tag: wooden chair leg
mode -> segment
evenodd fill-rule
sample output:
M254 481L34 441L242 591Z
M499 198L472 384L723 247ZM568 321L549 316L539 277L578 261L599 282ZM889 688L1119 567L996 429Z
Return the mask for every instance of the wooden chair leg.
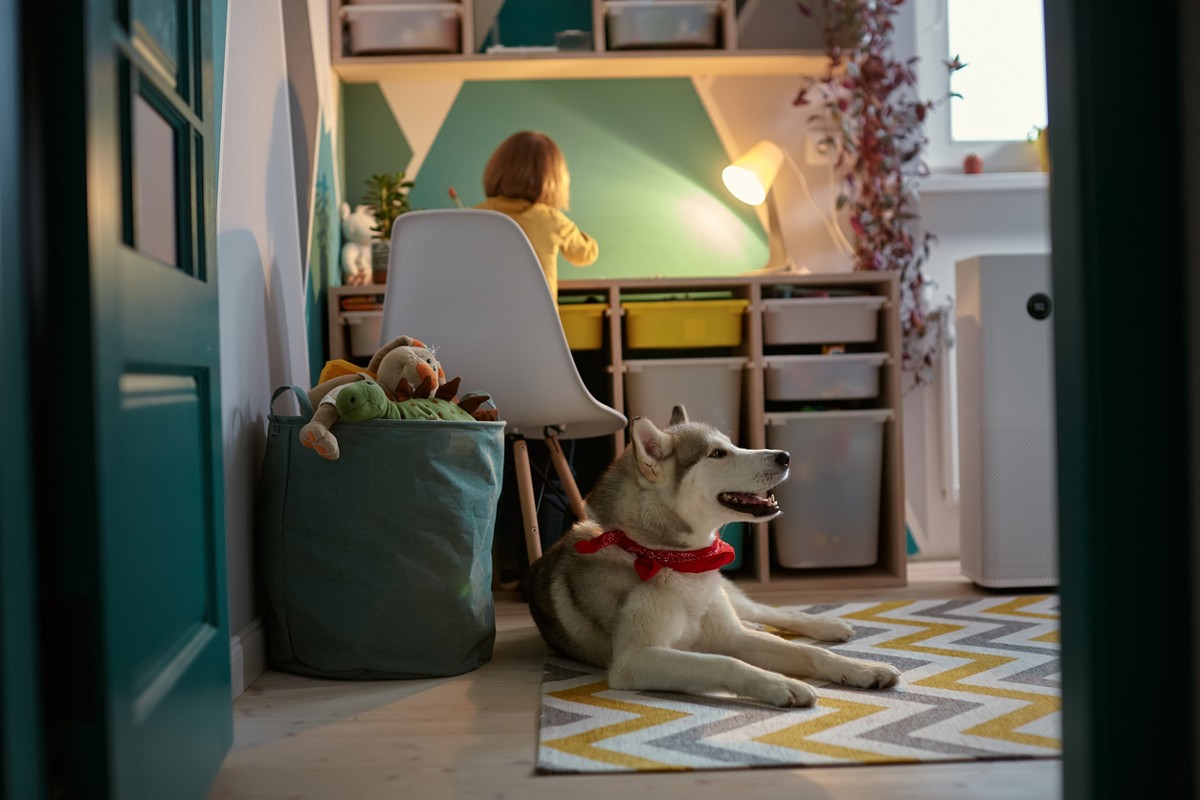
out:
M550 453L553 465L566 493L568 501L576 518L580 520L584 519L584 506L582 497L569 464L566 459L556 435L551 431L547 431L545 441Z
M517 438L513 442L514 467L518 486L528 560L531 564L541 556L542 552L530 463L525 439Z

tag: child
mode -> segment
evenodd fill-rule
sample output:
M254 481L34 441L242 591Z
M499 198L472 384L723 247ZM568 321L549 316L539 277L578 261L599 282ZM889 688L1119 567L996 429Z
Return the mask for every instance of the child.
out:
M578 267L591 265L598 258L598 244L562 212L569 207L569 173L561 151L548 136L537 132L523 131L512 135L501 144L491 156L485 168L483 182L487 200L475 207L501 212L513 218L526 234L542 266L552 297L557 297L557 256L560 251L569 262Z

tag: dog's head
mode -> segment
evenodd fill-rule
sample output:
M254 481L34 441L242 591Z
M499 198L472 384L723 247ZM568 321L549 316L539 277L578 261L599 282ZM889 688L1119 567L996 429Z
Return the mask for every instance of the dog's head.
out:
M776 450L752 450L739 448L712 426L690 421L683 406L675 406L669 425L661 430L646 417L637 417L630 423L630 445L588 497L589 512L601 525L617 527L648 544L698 548L710 542L712 533L724 523L743 521L766 521L781 513L770 491L788 476L789 453Z

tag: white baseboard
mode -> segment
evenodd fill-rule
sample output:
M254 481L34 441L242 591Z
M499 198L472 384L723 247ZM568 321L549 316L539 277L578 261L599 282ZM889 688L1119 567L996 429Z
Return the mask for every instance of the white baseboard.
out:
M248 688L267 669L267 660L265 630L262 616L256 618L231 636L231 655L232 697L236 698Z

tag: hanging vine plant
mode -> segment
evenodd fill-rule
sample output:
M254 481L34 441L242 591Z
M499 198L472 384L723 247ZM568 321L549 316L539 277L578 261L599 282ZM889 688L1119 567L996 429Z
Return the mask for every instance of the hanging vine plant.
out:
M924 123L930 112L956 94L950 93L936 101L919 99L916 93L915 57L898 61L893 50L894 17L906 0L822 0L829 66L823 76L807 79L794 100L797 106L816 105L822 109L808 121L828 126L831 132L823 141L833 154L840 182L836 208L847 215L853 234L853 257L856 270L894 270L900 272L900 318L903 342L903 367L913 386L928 382L936 359L947 338L946 324L949 306L930 308L922 267L936 238L929 231L918 231L917 180L930 172L922 157L928 143ZM945 65L952 72L966 66L956 57ZM812 9L800 3L802 12L812 17Z

